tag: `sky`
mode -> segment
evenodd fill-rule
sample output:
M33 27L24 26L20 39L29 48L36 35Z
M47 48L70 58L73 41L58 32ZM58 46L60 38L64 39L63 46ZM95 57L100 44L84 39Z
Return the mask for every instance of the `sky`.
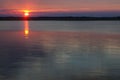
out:
M116 12L120 11L120 0L0 0L0 10L1 10L0 12L4 12L4 10L12 11L13 10L23 10L27 9L33 11L46 12L44 11L52 12L56 11L71 12L101 12L99 11L104 12L111 12L118 11Z

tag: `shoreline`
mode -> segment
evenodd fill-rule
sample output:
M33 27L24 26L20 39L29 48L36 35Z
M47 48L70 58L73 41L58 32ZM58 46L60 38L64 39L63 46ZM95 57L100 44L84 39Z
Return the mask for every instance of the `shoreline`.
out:
M15 21L19 20L17 21L21 20L20 21L25 20L32 21L30 20L37 21L43 20L47 21L51 20L52 21L120 21L120 17L0 17L0 21Z

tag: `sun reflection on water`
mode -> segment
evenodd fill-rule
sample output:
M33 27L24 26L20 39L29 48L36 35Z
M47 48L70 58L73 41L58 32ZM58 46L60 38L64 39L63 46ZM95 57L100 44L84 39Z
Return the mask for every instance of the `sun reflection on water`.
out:
M24 21L24 35L26 39L29 37L29 22L28 21Z

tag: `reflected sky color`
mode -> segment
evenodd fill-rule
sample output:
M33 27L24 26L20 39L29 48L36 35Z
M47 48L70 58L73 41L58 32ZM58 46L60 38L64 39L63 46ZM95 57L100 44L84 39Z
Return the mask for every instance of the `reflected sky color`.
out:
M51 80L90 80L115 80L119 79L120 74L120 62L119 64L120 58L120 47L119 42L120 44L120 37L119 39L120 34L112 34L114 35L108 34L102 34L79 32L62 32L42 31L31 31L31 35L29 36L29 40L25 40L20 31L3 31L5 32L0 31L0 44L1 42L0 48L0 52L1 54L0 59L1 63L0 72L0 80L7 80L5 79L14 80Z
M120 78L120 43L120 26L119 28L120 22L118 21L28 21L1 21L0 28L0 80L119 80ZM29 25L30 27L30 35L29 32ZM29 36L29 39L25 39L28 38Z

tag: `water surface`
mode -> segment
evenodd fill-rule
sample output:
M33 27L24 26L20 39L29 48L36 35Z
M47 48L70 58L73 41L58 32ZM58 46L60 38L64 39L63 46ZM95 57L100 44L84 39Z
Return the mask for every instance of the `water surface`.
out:
M118 21L28 21L1 21L0 24L0 80L119 80L120 78L120 62L119 64L120 58L120 26L119 28L120 22Z

